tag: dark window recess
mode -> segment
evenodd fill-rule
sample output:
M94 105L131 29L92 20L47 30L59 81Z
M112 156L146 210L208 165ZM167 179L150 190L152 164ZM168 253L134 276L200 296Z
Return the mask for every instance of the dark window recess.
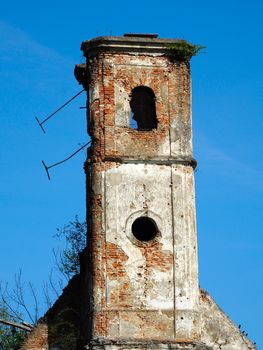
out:
M157 226L153 219L152 219L148 217L139 217L133 222L132 227L132 232L136 239L147 242L155 238L158 232Z
M148 131L157 128L157 123L155 103L155 96L152 90L149 87L141 86L133 89L131 95L130 105L131 109L130 120L130 127L134 129L143 130Z

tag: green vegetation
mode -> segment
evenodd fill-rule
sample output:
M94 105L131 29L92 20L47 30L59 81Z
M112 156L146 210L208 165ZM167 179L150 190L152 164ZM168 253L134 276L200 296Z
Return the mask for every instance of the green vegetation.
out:
M166 45L176 59L182 61L188 61L194 56L198 55L205 47L206 46L199 45L195 45L188 42L184 40L180 40L176 43Z
M66 247L58 252L54 252L56 260L56 266L58 269L66 278L68 280L80 272L80 263L79 256L82 251L86 245L86 237L87 227L86 222L81 222L78 220L78 216L75 216L75 220L70 222L61 229L57 229L56 237L65 239L66 243Z
M47 318L48 327L50 332L49 336L53 338L55 346L59 344L61 349L66 350L74 350L78 348L77 344L80 340L79 309L79 304L75 305L74 302L78 302L80 298L77 296L80 288L76 288L68 295L66 304L61 306L61 310L55 309L57 313L51 311L51 307L56 299L58 299L63 289L66 284L75 282L79 280L80 264L79 255L86 246L86 235L87 227L86 222L79 222L77 215L74 220L65 225L61 229L57 229L56 237L65 241L66 246L54 252L56 260L54 265L61 273L62 279L54 282L51 271L48 283L44 283L43 290L44 302L49 310ZM37 325L39 318L39 310L41 303L34 287L31 282L25 283L22 278L21 270L15 275L13 288L10 289L8 283L4 283L0 280L0 320L7 321L11 324L5 324L0 322L0 350L19 350L27 335L27 331L19 328L23 325L24 320L28 319L31 323L32 329ZM28 296L31 297L31 303L28 302Z
M17 328L6 325L0 323L0 350L18 350L20 349L22 344L26 337L27 333L26 331L18 329ZM4 306L4 304L0 303L0 319L2 319L16 323L20 323L20 320L11 315L7 307Z
M49 338L52 345L54 347L65 350L75 350L79 348L78 345L81 341L80 326L80 319L77 311L75 308L65 307L57 313L52 321L48 322L49 334Z

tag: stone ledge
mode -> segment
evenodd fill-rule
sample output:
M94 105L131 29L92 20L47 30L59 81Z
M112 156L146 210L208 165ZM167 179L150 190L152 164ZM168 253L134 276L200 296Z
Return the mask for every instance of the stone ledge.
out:
M127 53L131 52L146 53L151 53L171 55L171 50L168 49L168 46L183 41L180 39L175 39L155 38L144 36L135 36L102 36L98 37L82 42L81 49L85 57L90 57L100 52L112 51L116 52Z
M161 341L153 340L142 340L120 339L116 340L112 339L105 339L99 338L101 339L92 339L89 343L85 348L90 350L93 349L97 350L101 349L106 350L112 349L117 350L127 350L125 349L134 350L144 350L148 349L155 350L199 350L212 350L212 348L203 343L190 340L179 340L171 341L159 340Z
M144 164L161 165L165 165L169 166L174 165L180 165L191 166L194 170L197 166L197 161L193 158L187 158L183 159L173 158L168 157L161 159L145 157L140 159L133 157L135 158L129 157L131 158L125 157L111 157L105 156L102 161L103 162L111 162L123 164ZM95 159L95 160L91 157L85 162L88 164L97 162L99 161Z

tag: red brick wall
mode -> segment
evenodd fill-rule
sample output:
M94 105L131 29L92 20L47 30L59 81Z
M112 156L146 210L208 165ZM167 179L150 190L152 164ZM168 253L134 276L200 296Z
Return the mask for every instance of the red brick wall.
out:
M133 55L123 54L101 54L89 63L90 79L90 106L89 129L94 141L92 149L94 156L103 157L129 157L140 158L147 157L148 159L160 156L173 156L170 152L170 147L168 143L166 149L159 149L159 145L166 139L173 142L169 127L177 117L179 123L183 123L184 133L181 138L187 139L191 138L191 116L190 112L191 106L191 92L190 71L189 64L184 62L178 63L171 62L167 57L153 57L145 55L140 55L136 56L136 62L140 61L140 65L136 66ZM158 125L157 129L147 133L142 131L133 130L127 125L126 127L116 125L116 102L118 99L118 93L115 89L116 86L120 86L123 94L129 97L133 88L142 85L150 87L153 91L156 97L156 110ZM166 96L162 93L164 88L168 90ZM188 156L191 156L191 149L187 149ZM120 101L121 105L125 101ZM181 148L181 152L185 151Z
M34 330L29 333L28 337L24 343L21 349L22 350L45 350L49 348L48 345L48 327L45 323L41 323L37 325L37 326Z

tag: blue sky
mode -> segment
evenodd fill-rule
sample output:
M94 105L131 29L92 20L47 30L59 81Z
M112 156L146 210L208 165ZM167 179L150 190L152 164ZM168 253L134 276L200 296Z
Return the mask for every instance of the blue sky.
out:
M0 9L0 100L0 138L1 142L0 161L0 205L1 279L12 283L14 274L21 268L25 280L31 280L40 291L43 280L47 280L53 264L52 248L60 244L52 237L57 228L71 220L77 213L82 220L85 215L85 182L83 170L84 152L80 152L74 159L52 170L52 181L48 181L41 165L42 158L48 164L63 159L79 147L79 143L87 141L85 114L79 107L85 105L85 95L81 96L46 124L47 135L43 135L34 120L35 114L41 119L82 89L73 78L74 65L83 61L80 49L81 41L100 35L121 35L126 32L158 33L160 37L178 37L207 47L204 53L192 59L194 155L198 162L196 174L196 195L199 253L200 285L209 291L226 313L249 334L250 338L262 347L263 279L262 275L263 255L262 241L263 147L262 131L263 127L263 94L262 1L167 1L159 2L134 0L133 2L113 1L88 2L84 1L22 1L1 2Z

